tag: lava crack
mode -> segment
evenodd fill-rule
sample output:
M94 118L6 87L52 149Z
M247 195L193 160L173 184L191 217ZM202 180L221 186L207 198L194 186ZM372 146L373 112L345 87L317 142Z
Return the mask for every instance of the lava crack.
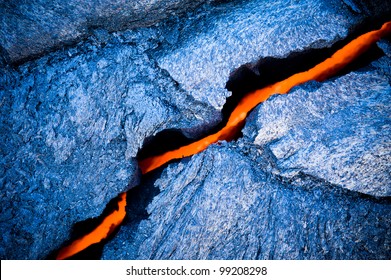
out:
M159 155L149 157L139 161L139 165L143 174L146 174L175 159L191 156L204 150L210 145L219 141L229 141L235 138L236 134L241 130L250 111L274 94L286 94L294 87L309 81L314 80L321 82L331 77L343 69L347 65L355 60L381 38L391 33L391 22L386 22L380 29L366 33L358 37L333 54L332 56L307 71L298 73L291 76L286 79L263 88L249 93L240 101L230 116L226 125L219 131L190 144L181 147L175 150L169 151ZM126 214L125 208L126 204L126 193L121 193L118 205L118 210L114 211L105 218L102 223L91 232L80 238L74 241L68 246L61 249L56 258L59 259L66 259L94 244L98 243L107 238L122 222Z

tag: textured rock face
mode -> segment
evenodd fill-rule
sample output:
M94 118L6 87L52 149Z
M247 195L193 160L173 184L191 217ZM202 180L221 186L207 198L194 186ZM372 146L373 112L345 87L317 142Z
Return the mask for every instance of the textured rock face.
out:
M1 224L0 259L41 259L69 238L72 224L98 215L111 198L137 184L140 178L135 158L144 141L163 129L178 129L188 136L196 137L221 120L220 111L229 93L224 87L230 73L243 63L254 62L265 56L281 57L302 49L328 46L347 35L348 29L369 15L379 16L378 6L352 1L321 1L301 2L252 0L248 1L221 1L152 27L107 33L122 28L133 10L126 10L126 16L115 10L115 5L103 9L110 1L102 1L93 9L88 5L76 15L62 11L74 3L46 7L46 15L61 11L66 19L56 21L66 29L57 39L33 31L46 21L33 11L21 17L35 17L37 25L7 33L0 33L2 52L14 61L40 52L57 44L63 44L90 33L76 31L79 26L93 26L92 36L75 46L57 51L13 69L1 60L0 77L0 146ZM138 225L125 225L123 231L106 249L104 258L244 258L389 258L390 234L386 226L390 219L388 198L374 199L351 192L343 188L377 196L389 196L389 109L389 60L385 58L377 62L377 70L353 74L322 86L314 84L298 89L285 101L276 97L255 111L245 130L244 138L236 144L218 146L168 169L156 184L163 191L148 208L152 216ZM139 8L152 16L168 4L183 11L202 1L155 1L156 9L144 0ZM285 121L282 112L288 113L290 128L271 138L272 129L258 119L265 118L277 125ZM12 27L14 17L2 12L4 31ZM98 17L100 25L96 27L93 19L85 25L82 19L87 11ZM331 101L322 95L334 93L334 87L342 101ZM354 115L345 128L336 124L350 114ZM287 247L292 241L292 231L299 235L295 248ZM322 128L318 138L305 131ZM284 236L280 249L275 247L277 236ZM269 200L275 211L269 213L264 203ZM21 33L34 41L18 42ZM19 10L7 2L0 9ZM148 16L134 26L152 23ZM362 109L367 115L362 124L358 116ZM303 116L312 113L315 117L303 123ZM389 44L385 41L381 43L385 52L389 53ZM223 193L222 197L213 196L215 187ZM287 146L294 153L295 157L288 158ZM318 161L319 151L327 163ZM337 173L332 171L336 164L340 167ZM363 89L351 92L354 85ZM336 150L340 156L330 159ZM380 12L387 13L387 3ZM177 228L171 232L167 224ZM47 29L59 30L48 24ZM312 235L314 226L320 229ZM163 233L169 241L160 239ZM123 247L123 238L129 238L127 242ZM300 142L293 144L292 136ZM292 223L291 232L285 229ZM27 5L41 5L39 1ZM364 89L370 90L368 98ZM290 205L292 197L298 198ZM346 240L358 240L352 244Z
M10 73L3 75L3 80L13 83L2 92L3 107L1 112L2 126L1 142L2 164L1 176L3 193L2 200L3 209L2 218L4 232L2 242L1 258L44 258L48 251L56 248L69 237L69 231L75 222L100 215L108 200L138 183L137 165L135 157L145 138L164 128L170 128L203 126L204 118L215 119L214 112L206 106L202 106L184 92L139 49L131 46L109 47L99 51L92 44L86 54L78 53L73 57L64 58L59 55L38 60L20 67L15 79ZM37 232L36 228L43 228L47 238L42 240L41 231ZM32 217L37 217L33 224L28 223ZM19 249L24 244L24 250Z
M245 135L253 139L255 144L269 147L275 161L275 168L274 173L290 178L300 173L304 173L348 189L376 196L391 196L391 149L390 132L391 94L390 79L381 73L359 72L346 75L334 81L321 84L313 84L293 90L288 96L277 96L268 102L260 106L255 112L257 121L253 127L244 130ZM383 62L389 65L390 59Z
M226 4L223 11L217 9L208 11L195 16L184 23L178 23L185 26L178 28L173 28L170 37L174 37L172 45L162 51L157 58L160 67L167 70L173 78L177 81L198 100L212 104L215 108L221 108L230 94L225 88L228 76L233 70L246 63L254 62L263 57L285 57L291 52L313 47L323 47L330 46L333 42L346 36L348 29L358 22L361 17L354 15L338 1L324 1L306 1L294 4L289 1L243 1Z
M1 221L3 230L0 255L2 259L8 258L29 259L43 258L68 238L71 227L75 222L99 215L110 199L137 183L138 179L135 175L137 170L135 161L123 154L127 146L125 133L121 126L121 118L125 112L118 102L121 98L119 92L104 96L105 89L109 92L115 81L115 75L109 80L107 69L102 71L98 65L104 64L102 60L92 62L87 66L75 70L74 65L78 65L84 59L80 57L66 64L48 66L44 63L31 69L25 68L12 90L7 90L2 94L3 106L1 112L1 151L2 217ZM97 79L105 77L106 83L99 89L90 83L91 79ZM89 70L88 66L93 67L94 71Z
M391 219L391 203L389 198L378 199L373 196L389 196L390 188L390 114L390 58L383 57L370 68L320 84L311 83L297 88L287 95L276 96L263 103L252 113L244 130L244 137L236 142L216 144L200 154L169 166L155 184L161 191L147 208L150 218L141 221L135 230L134 225L124 226L119 234L105 249L104 258L143 259L390 259L391 232L389 226ZM372 196L363 195L349 190L367 193Z
M0 31L0 44L4 49L11 62L17 62L46 52L54 48L59 48L66 44L71 44L79 41L95 33L101 36L107 36L107 32L115 31L126 28L132 28L151 25L169 16L184 12L197 6L206 1L175 0L169 1L165 0L133 1L110 0L90 1L82 0L60 1L52 1L42 0L26 1L16 0L14 1L3 1L0 5L0 22L2 27Z

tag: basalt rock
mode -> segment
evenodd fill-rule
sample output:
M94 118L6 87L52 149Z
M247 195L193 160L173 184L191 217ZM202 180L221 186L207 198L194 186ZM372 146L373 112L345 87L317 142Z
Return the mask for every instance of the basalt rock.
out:
M381 70L373 71L365 70L345 75L333 81L322 83L312 83L293 90L288 96L275 96L257 108L254 112L256 120L244 130L245 136L251 138L255 144L266 147L273 157L274 166L273 173L289 178L293 177L299 174L306 174L341 187L378 197L389 197L391 193L391 144L390 137L391 127L390 118L391 108L390 103L391 99L390 74L384 75L383 71L389 71L390 59L383 58L375 63L382 66Z
M242 1L229 3L218 8L205 11L191 17L186 21L173 24L166 36L172 40L157 55L157 60L160 67L167 70L173 78L187 91L198 100L211 104L215 107L221 109L231 94L225 87L229 76L232 71L245 64L256 63L260 59L264 57L285 57L295 51L302 51L306 49L327 47L348 35L348 30L365 17L361 15L355 15L340 1L303 1L297 4L293 4L288 1Z
M251 113L241 139L235 142L214 144L205 151L181 162L170 164L155 183L160 192L147 207L149 217L138 224L126 223L115 239L105 247L104 258L109 259L343 259L390 259L391 233L389 226L391 219L391 202L389 198L391 150L390 145L390 73L391 58L383 57L369 67L323 83L310 83L297 88L287 95L274 96L260 105Z
M0 22L2 27L0 31L0 44L4 49L10 62L17 63L42 55L54 49L61 48L65 45L74 44L92 35L100 38L107 37L109 32L152 25L170 16L183 13L194 8L207 1L201 0L196 1L192 0L126 1L112 0L90 1L82 0L60 1L50 1L44 0L24 1L16 0L14 1L3 1L0 5Z
M218 119L213 108L209 110L208 106L196 101L184 91L142 51L136 46L124 45L100 49L93 44L57 53L19 67L17 71L9 71L1 76L8 84L2 92L1 129L1 152L2 212L1 219L3 232L0 252L1 258L43 258L70 237L70 230L74 223L99 215L111 198L137 184L139 177L135 157L145 139L162 129L184 127L188 128L205 127L205 119Z
M283 57L295 51L329 46L349 33L349 29L371 15L377 17L387 13L388 2L383 2L383 8L355 1L313 1L294 4L283 1L248 1L218 1L152 26L113 32L122 28L151 24L167 16L172 10L157 17L158 10L172 4L173 10L184 11L202 1L159 1L157 10L142 9L149 15L134 25L124 23L134 10L127 10L125 15L111 6L103 15L98 11L110 1L103 2L93 9L89 6L79 14L66 13L71 4L45 6L41 19L37 12L43 2L26 3L38 8L15 16L22 6L3 4L1 39L0 46L0 116L1 124L0 144L1 224L0 259L43 259L70 237L73 224L100 214L110 199L138 184L140 177L135 158L141 147L159 132L168 129L176 129L193 138L205 133L222 119L221 109L229 92L224 88L230 73L244 63L254 63L266 56ZM346 214L345 222L352 223L350 230L362 221L361 232L335 234L334 245L344 248L325 257L373 258L376 252L383 258L390 257L385 252L389 242L389 233L382 224L389 221L387 199L368 198L347 189L379 196L388 196L384 175L388 165L376 165L377 155L384 161L384 151L380 149L369 161L377 173L365 181L367 177L357 174L345 177L328 172L330 164L318 169L313 165L304 166L301 172L291 173L304 158L297 162L277 161L273 143L258 142L257 133L262 133L254 114L241 142L213 148L164 172L157 186L168 191L160 194L149 208L152 217L139 224L130 224L107 248L104 258L255 258L322 258L321 249L303 249L308 255L273 253L267 249L245 255L238 247L248 235L239 236L244 228L253 230L256 237L264 233L265 228L255 229L259 220L249 218L239 222L246 208L227 207L231 203L240 203L235 196L245 183L253 197L243 199L261 210L257 197L270 197L278 189L283 200L288 205L290 196L297 196L304 205L292 204L292 210L314 216L311 207L332 208L331 215ZM235 234L216 250L210 249L222 235L201 222L204 216L209 222L219 217L207 217L210 213L197 207L199 198L204 200L209 210L219 207L217 198L198 192L200 185L217 186L223 190L225 182L232 184L232 197L226 197L225 207L237 213L227 225L236 220L239 224ZM165 228L163 222L185 224L186 220L174 209L175 205L200 216L189 229L184 226L180 229L199 237L193 237ZM182 237L188 244L195 242L192 250L166 254L174 249L155 236L163 232L180 243ZM386 90L385 77L389 77L388 59L379 60L374 93ZM367 256L355 246L351 254L342 255L348 243L338 243L338 237L357 239L370 249ZM15 67L10 64L49 50L54 46L64 46L81 38L86 39L72 47L66 47ZM376 136L367 135L364 142L356 139L358 154L348 154L350 161L373 154L363 146ZM364 132L376 123L374 133L382 127L376 121L387 113L388 107L379 105L380 112L373 121L366 119ZM21 23L20 29L10 30L20 18L36 18L30 28ZM195 165L208 176L191 181L193 171L185 171ZM320 118L296 128L295 132L324 124ZM311 85L300 89L305 95L315 94L320 85ZM60 11L64 14L63 20L48 21L44 15L52 16ZM374 85L366 75L355 72L350 78L360 77L370 85ZM366 209L368 221L361 220L357 213L361 208ZM358 114L361 93L351 103ZM240 175L228 180L236 172L248 172L242 183ZM366 232L376 237L373 244L367 244ZM178 214L164 218L166 205L171 204L169 212ZM381 190L370 190L370 180L381 186ZM88 11L93 15L85 26L83 18ZM121 247L123 236L131 236L127 244ZM334 198L343 208L341 213L332 202ZM374 220L380 224L378 230L371 231ZM209 233L212 239L208 239L201 243L199 239ZM364 102L364 108L373 107L370 99ZM281 117L276 110L270 118L277 120ZM329 212L324 211L320 219L325 222ZM232 156L232 163L227 167L225 158ZM323 132L334 131L337 126L330 126ZM374 140L371 149L383 144ZM195 191L185 192L186 186L195 183L190 188ZM142 253L145 246L158 246ZM364 168L359 162L348 166ZM207 167L215 161L216 166L209 171ZM318 233L312 240L324 240ZM293 225L295 231L301 229L300 225ZM276 199L276 210L282 210ZM228 177L219 183L220 176ZM333 139L344 139L342 134ZM364 179L365 187L358 184ZM310 136L302 140L313 141ZM307 221L311 226L319 223ZM248 147L255 147L251 154ZM56 31L48 35L48 29ZM384 131L381 140L388 134ZM315 196L323 199L311 200Z

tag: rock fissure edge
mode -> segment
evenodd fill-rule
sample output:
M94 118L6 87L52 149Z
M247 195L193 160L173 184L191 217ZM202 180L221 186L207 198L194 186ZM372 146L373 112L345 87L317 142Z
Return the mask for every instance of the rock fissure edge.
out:
M378 30L369 32L360 36L336 52L329 58L305 72L297 73L282 81L250 93L241 100L231 115L226 126L218 132L189 145L180 148L174 151L170 151L163 154L142 160L139 164L143 174L145 174L159 167L172 160L190 156L205 150L209 145L218 141L226 140L230 141L233 137L242 126L249 112L253 109L260 103L266 100L273 94L286 94L294 87L311 80L322 81L334 75L362 54L374 43L391 32L391 22L387 22ZM62 249L57 257L59 259L63 259L69 257L95 243L99 242L108 236L112 230L102 232L99 227L91 233L75 241L70 245ZM116 218L113 227L118 227L125 216L124 210L126 203L126 193L123 193L119 206L123 214L118 218L115 211L111 216ZM111 220L109 215L105 220Z

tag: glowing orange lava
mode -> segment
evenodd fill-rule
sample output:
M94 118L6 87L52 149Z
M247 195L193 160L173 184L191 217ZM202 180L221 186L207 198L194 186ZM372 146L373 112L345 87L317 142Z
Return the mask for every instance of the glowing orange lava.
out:
M355 59L377 41L391 32L391 21L383 25L381 29L364 34L351 42L341 49L337 51L334 55L307 71L295 74L284 80L259 90L254 91L245 96L239 103L232 113L225 127L218 132L193 143L157 156L150 157L140 161L139 164L143 175L174 159L178 159L196 154L204 150L211 144L221 140L231 141L242 126L249 112L256 106L267 99L274 94L284 94L294 87L311 80L322 81L335 74ZM65 259L85 249L91 245L98 243L109 236L122 222L125 216L126 197L126 193L121 193L118 205L118 209L105 218L101 224L94 230L90 233L75 241L70 245L60 250L57 259Z
M56 258L59 260L68 258L76 254L90 246L90 245L98 243L109 236L122 222L125 217L126 213L125 209L126 203L126 193L122 193L120 196L120 200L118 203L118 210L114 211L104 219L102 223L90 233L78 239L73 242L68 246L61 249Z
M295 74L284 80L264 88L251 92L242 99L232 113L225 127L216 133L188 145L181 147L177 150L169 151L160 155L150 157L140 161L139 165L143 174L147 173L159 167L172 160L190 156L200 152L207 148L211 144L223 140L232 140L244 122L249 112L256 106L267 99L274 94L284 94L294 87L311 80L322 81L332 76L349 64L370 47L374 43L391 32L391 22L387 22L378 30L372 31L360 36L336 52L329 58L307 71Z

